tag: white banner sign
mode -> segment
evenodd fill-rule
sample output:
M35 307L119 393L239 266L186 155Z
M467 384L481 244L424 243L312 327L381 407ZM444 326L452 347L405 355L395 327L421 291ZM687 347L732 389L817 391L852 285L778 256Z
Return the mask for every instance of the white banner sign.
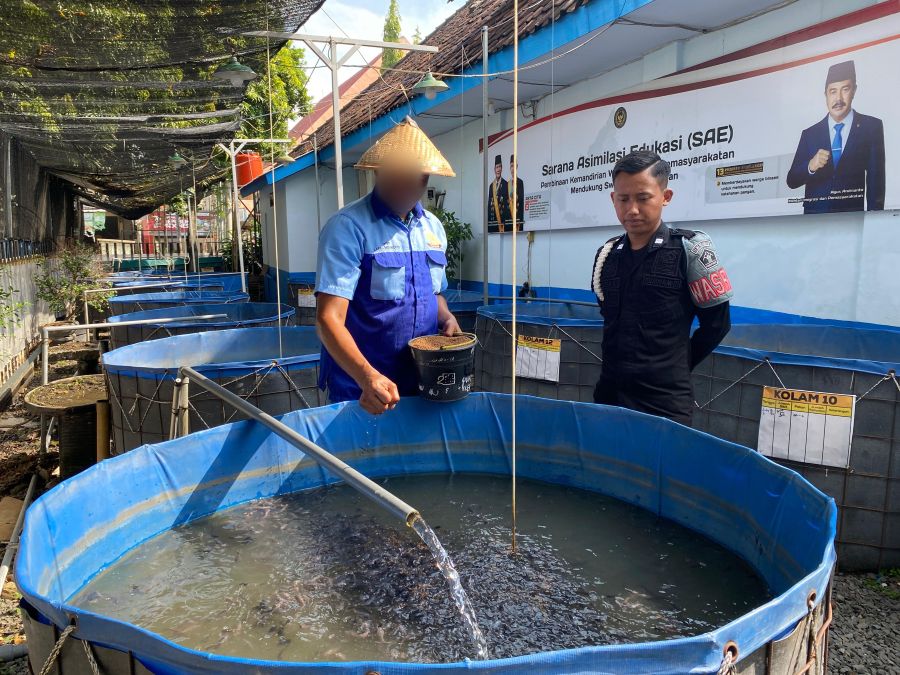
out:
M519 218L527 231L618 224L611 202L611 169L617 160L633 150L655 150L673 166L670 186L676 194L663 216L671 222L891 208L900 208L900 179L891 173L892 159L900 157L900 125L896 113L896 98L900 85L900 15L894 14L871 24L879 36L860 43L857 30L854 45L828 44L829 54L697 82L660 80L659 88L587 104L521 127L518 138ZM491 174L486 208L491 231L511 231L511 179L514 174L511 131L489 144L489 159L495 173Z

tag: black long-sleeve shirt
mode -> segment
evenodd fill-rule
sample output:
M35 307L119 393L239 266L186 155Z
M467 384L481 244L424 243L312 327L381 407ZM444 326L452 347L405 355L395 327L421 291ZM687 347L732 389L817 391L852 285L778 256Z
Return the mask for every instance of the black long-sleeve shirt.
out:
M690 365L692 369L704 360L722 341L728 333L731 327L730 314L730 304L728 302L708 308L696 308L696 314L700 325L694 330L690 340L691 360Z

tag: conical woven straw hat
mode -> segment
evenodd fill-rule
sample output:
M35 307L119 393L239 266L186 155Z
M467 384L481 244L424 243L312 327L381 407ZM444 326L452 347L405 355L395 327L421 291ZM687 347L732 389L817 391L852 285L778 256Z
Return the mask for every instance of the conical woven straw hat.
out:
M455 177L455 173L447 160L425 134L411 118L407 117L404 121L394 127L365 152L354 167L362 169L372 169L393 168L401 170L414 170L425 174Z

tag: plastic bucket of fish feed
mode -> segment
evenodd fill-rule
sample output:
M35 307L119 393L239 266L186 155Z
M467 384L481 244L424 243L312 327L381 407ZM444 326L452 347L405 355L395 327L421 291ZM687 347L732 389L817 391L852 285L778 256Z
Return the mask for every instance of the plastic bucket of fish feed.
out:
M470 333L461 333L453 336L431 335L415 338L408 343L410 347L416 367L420 394L423 398L434 401L454 401L462 399L471 391L476 341L475 335Z

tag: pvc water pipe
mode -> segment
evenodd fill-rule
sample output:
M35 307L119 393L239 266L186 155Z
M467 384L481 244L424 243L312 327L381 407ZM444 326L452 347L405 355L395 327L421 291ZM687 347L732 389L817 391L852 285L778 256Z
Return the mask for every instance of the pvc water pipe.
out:
M28 655L28 648L26 644L16 644L12 645L0 645L0 663L12 661L24 657Z
M188 366L184 366L179 369L180 377L189 379L191 383L216 396L250 418L262 424L279 436L308 455L322 466L341 478L349 485L371 500L402 519L409 526L420 516L418 511L341 460L286 425Z

